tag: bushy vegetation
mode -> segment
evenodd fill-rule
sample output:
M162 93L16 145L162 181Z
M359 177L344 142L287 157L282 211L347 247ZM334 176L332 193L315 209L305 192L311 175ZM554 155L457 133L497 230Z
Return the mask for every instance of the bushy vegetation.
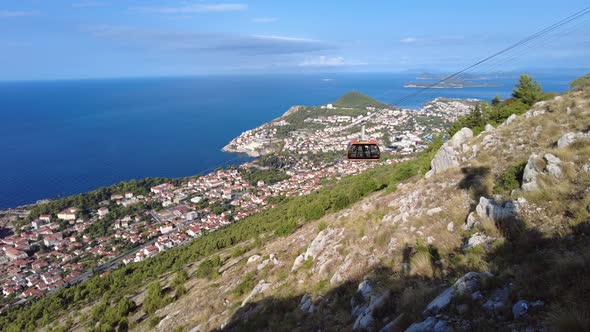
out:
M516 83L512 93L513 98L522 102L529 106L531 106L536 102L543 99L544 96L541 85L531 77L527 75L521 75L518 83Z
M296 157L290 155L285 152L280 152L261 156L256 162L259 165L263 167L278 168L276 169L282 168L294 162Z
M342 96L332 104L336 107L331 109L318 107L310 107L300 106L298 110L287 115L281 118L290 124L276 127L277 131L277 138L287 137L291 131L304 129L323 129L325 125L309 122L303 122L308 118L324 117L338 115L356 117L360 115L367 115L367 107L385 108L390 106L378 101L358 92L352 91Z
M252 271L243 277L238 285L232 290L232 294L239 297L244 295L250 292L256 285L256 280L255 275Z
M290 176L286 174L284 170L274 168L268 169L249 168L245 169L241 169L240 171L244 179L252 185L256 185L258 181L264 181L268 185L269 185L288 179Z
M214 279L218 277L218 270L222 263L220 257L217 255L211 259L207 259L200 263L196 273L197 277L201 278Z
M388 105L378 101L374 99L356 91L352 91L345 94L333 103L334 106L338 107L361 108L365 109L367 107L375 107L379 108L388 107Z
M520 188L523 176L525 166L527 162L523 161L515 164L509 167L504 173L500 174L496 182L495 192L501 192L510 193L512 190Z
M465 127L472 129L476 135L483 131L486 124L490 124L496 126L502 123L513 114L520 115L529 110L531 105L537 102L551 98L554 94L543 92L541 85L529 76L525 75L521 75L519 81L513 90L512 98L502 101L496 96L491 102L491 104L484 103L475 107L472 112L467 115L459 117L451 126L448 130L449 137L453 135L462 128Z
M317 230L318 228L318 232L320 232L324 230L328 227L328 223L324 220L322 220L318 225Z
M320 129L325 128L325 125L311 122L304 122L306 119L311 118L324 117L338 115L355 117L361 115L366 115L367 111L365 108L336 108L332 109L310 106L302 106L296 111L282 118L290 124L288 125L277 127L277 138L286 137L288 133L294 130L299 130L304 128L308 130L313 129Z
M576 79L570 83L570 85L571 89L576 90L580 90L590 86L590 73Z
M109 295L105 293L100 302L93 307L90 313L92 321L97 323L91 328L91 331L123 331L127 330L128 324L128 320L127 315L135 309L136 305L133 301L126 298L121 299L116 307L109 304Z
M162 285L157 281L155 281L150 284L148 288L148 292L144 300L143 306L143 310L148 314L152 314L166 303L166 300L163 295L162 290Z
M88 218L91 212L96 210L100 207L98 202L110 200L111 195L116 194L123 194L130 191L136 195L148 195L151 187L167 182L178 184L183 180L158 177L156 178L146 178L139 180L134 179L129 181L119 183L111 186L103 187L93 191L50 201L48 203L36 205L30 208L29 219L34 219L43 214L50 214L55 215L59 212L67 208L74 207L81 209L80 213L82 217Z
M172 288L173 286L175 291L175 295L177 298L187 293L186 292L185 283L188 277L188 275L186 271L182 269L178 270L172 282Z

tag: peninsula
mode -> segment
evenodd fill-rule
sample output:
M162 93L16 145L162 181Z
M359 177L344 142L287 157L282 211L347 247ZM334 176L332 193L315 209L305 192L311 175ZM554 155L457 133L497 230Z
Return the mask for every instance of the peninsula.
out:
M362 125L366 127L366 135L378 141L387 150L393 153L408 154L420 151L433 135L441 132L458 117L466 114L481 101L474 99L460 99L438 98L426 104L420 110L395 107L371 98L353 90L332 103L318 106L293 106L282 116L260 126L242 133L223 148L223 151L245 153L253 157L282 152L303 155L307 154L330 153L342 154L349 142L360 137Z

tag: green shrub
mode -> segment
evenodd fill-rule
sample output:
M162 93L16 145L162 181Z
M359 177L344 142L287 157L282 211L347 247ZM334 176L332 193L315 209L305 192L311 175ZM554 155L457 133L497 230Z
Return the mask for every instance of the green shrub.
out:
M574 90L581 90L585 88L586 87L590 86L590 73L576 79L570 83L570 88Z
M185 294L186 294L187 291L185 287L185 283L187 279L187 273L186 271L181 269L176 274L172 282L172 286L173 286L175 290L175 294L177 298Z
M197 269L196 273L197 277L201 278L214 279L218 276L218 270L221 265L221 258L217 255L211 259L207 259L202 262Z
M314 288L315 293L319 293L327 289L329 285L329 281L328 279L324 279L319 282L318 283Z
M117 308L118 314L122 316L126 316L136 308L136 303L132 300L125 297L123 297L119 302Z
M256 286L256 280L255 275L252 271L243 277L238 285L232 290L232 294L233 294L238 297L248 293Z
M165 300L163 297L162 288L159 282L155 281L149 285L148 292L144 300L143 307L144 311L149 315L154 313L165 304Z
M149 326L152 328L156 327L163 318L163 317L158 316L154 316L149 319Z
M313 257L310 256L303 262L302 267L305 269L311 269L313 266Z
M526 161L517 163L511 166L503 173L499 175L494 190L496 192L501 193L505 192L510 193L512 190L520 188L522 184L523 175L525 167L527 163Z

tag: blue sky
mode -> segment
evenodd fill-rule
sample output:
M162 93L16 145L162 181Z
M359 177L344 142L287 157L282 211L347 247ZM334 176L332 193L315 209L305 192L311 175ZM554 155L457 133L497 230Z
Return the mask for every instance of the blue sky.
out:
M61 0L1 0L0 8L0 80L223 74L343 72L390 72L432 70L447 72L460 69L557 21L587 6L587 1L492 1L304 1L217 1ZM508 70L520 68L588 68L590 55L590 14L526 49L508 55L479 70Z

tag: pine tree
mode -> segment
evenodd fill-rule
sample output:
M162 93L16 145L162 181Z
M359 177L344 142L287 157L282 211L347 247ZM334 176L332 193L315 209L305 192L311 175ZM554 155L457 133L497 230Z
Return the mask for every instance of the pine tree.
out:
M521 75L519 81L515 86L512 93L513 98L517 99L530 106L536 102L542 99L543 93L541 85L531 77L527 75Z
M156 281L149 285L148 293L144 301L144 309L147 314L152 314L158 309L159 309L163 302L162 295L162 290L161 286L159 282Z
M499 96L497 95L492 99L491 104L494 106L498 106L501 102L501 100Z

